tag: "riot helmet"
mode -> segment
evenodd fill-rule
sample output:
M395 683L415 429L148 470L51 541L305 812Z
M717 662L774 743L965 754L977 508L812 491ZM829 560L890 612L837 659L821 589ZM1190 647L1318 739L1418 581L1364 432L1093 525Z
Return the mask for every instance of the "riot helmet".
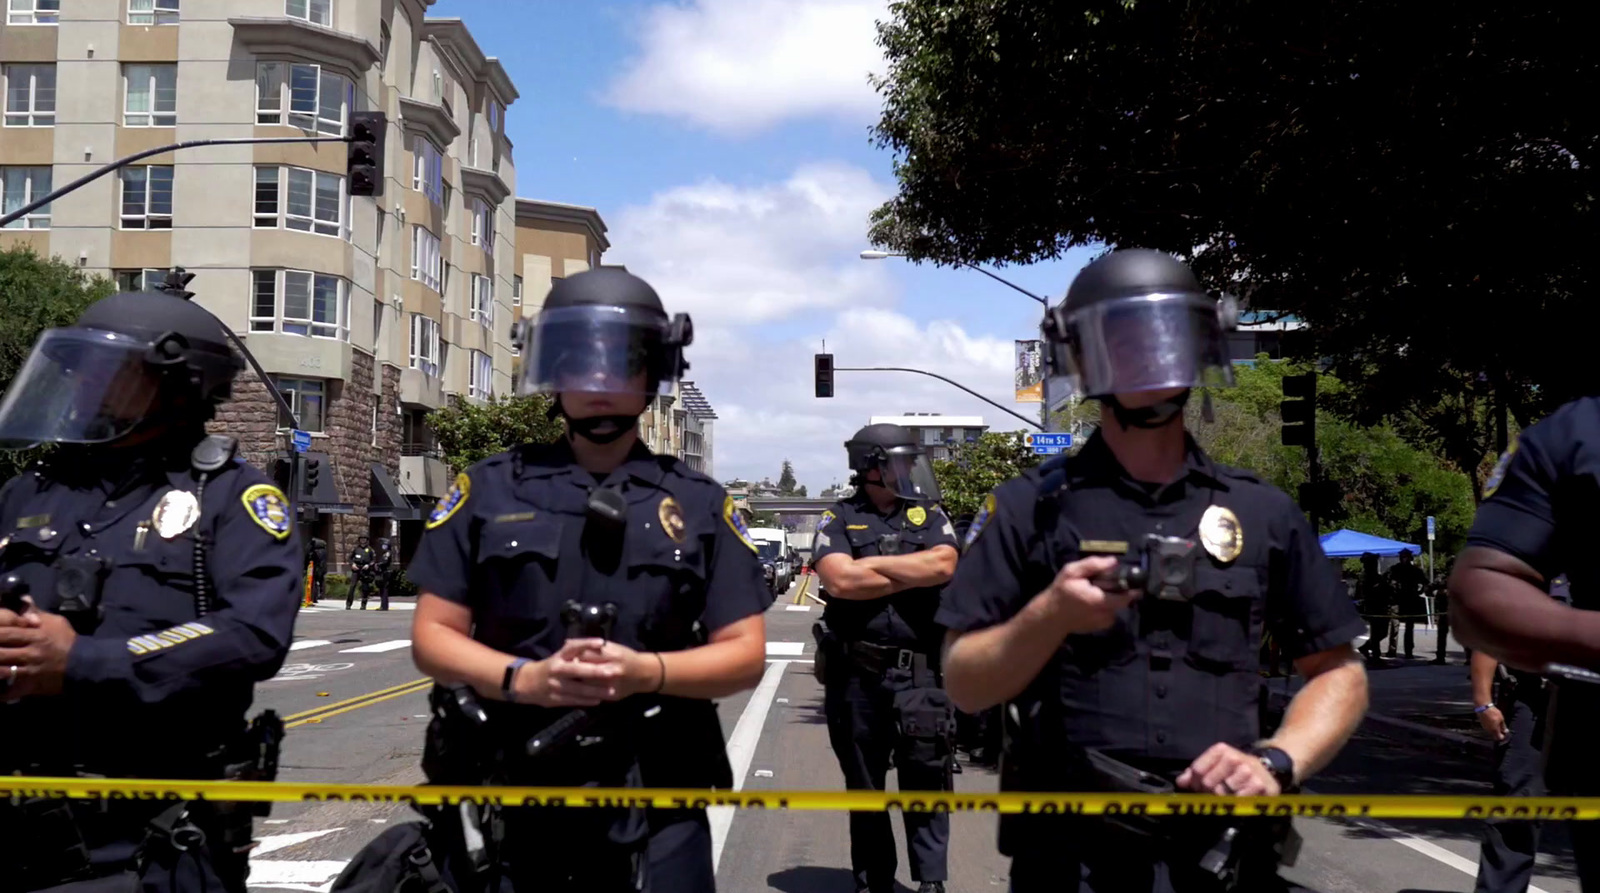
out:
M1109 404L1124 425L1152 427L1167 423L1181 410L1191 388L1233 385L1233 374L1224 333L1237 323L1237 308L1231 297L1220 301L1207 293L1187 266L1166 253L1145 249L1120 249L1103 256L1084 267L1074 279L1064 300L1047 312L1042 329L1049 348L1046 356L1054 374L1067 374L1080 394ZM1162 390L1182 387L1186 392L1166 404L1130 412L1114 395Z
M88 307L73 326L45 330L0 401L0 448L24 448L42 443L103 444L125 437L140 427L167 422L200 424L212 417L216 405L229 400L233 380L244 361L231 349L221 322L205 309L177 295L160 292L118 292Z
M845 443L850 468L862 483L867 483L866 474L876 468L882 477L879 484L899 498L917 502L933 503L939 501L941 493L928 458L911 430L899 425L884 423L865 426Z
M518 325L517 339L524 356L518 394L582 391L652 395L667 393L688 367L682 350L692 342L692 325L686 313L669 318L656 291L644 280L621 269L602 267L557 280L539 312Z

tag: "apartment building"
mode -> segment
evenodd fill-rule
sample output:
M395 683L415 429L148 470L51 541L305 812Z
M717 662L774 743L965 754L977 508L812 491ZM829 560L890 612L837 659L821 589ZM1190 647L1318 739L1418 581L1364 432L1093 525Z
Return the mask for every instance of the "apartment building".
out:
M959 445L975 443L988 428L983 422L981 416L947 416L936 413L921 412L894 416L872 416L868 424L893 424L905 427L912 431L932 462L951 458L954 448Z
M329 540L331 558L341 566L361 536L399 535L405 552L420 533L422 511L449 486L443 461L419 446L422 416L453 398L479 400L510 390L516 177L504 117L519 95L497 59L486 57L460 20L426 17L432 0L9 0L0 36L0 199L9 210L114 159L180 141L211 138L341 136L352 111L380 110L388 115L383 196L351 198L345 181L346 145L337 142L203 147L154 155L68 195L0 232L0 245L23 242L134 289L151 286L170 265L191 270L196 299L239 333L290 403L321 467L316 489L293 495L312 515L301 532ZM254 374L246 372L215 426L240 439L243 457L269 471L287 472L289 423Z

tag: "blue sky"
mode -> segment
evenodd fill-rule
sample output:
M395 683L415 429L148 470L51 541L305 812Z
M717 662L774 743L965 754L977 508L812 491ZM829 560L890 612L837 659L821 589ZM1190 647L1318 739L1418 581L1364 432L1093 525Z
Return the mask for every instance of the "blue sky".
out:
M871 415L915 411L981 415L997 430L1021 423L932 379L893 373L841 373L835 400L815 400L811 390L812 357L825 338L839 365L910 365L949 376L1006 405L1011 405L1011 339L1036 337L1039 305L972 271L913 266L901 260L860 261L869 211L893 193L891 156L873 146L867 132L879 105L866 74L883 70L872 22L888 15L884 0L583 0L439 0L429 15L463 18L486 54L499 58L522 94L506 115L517 171L517 195L597 207L610 228L609 263L623 263L656 286L671 311L691 312L696 324L690 374L717 412L714 457L717 478L775 476L784 457L813 491L845 476L842 442ZM1059 296L1090 253L1077 252L1062 261L998 272L1036 293ZM1032 416L1037 406L1013 407Z

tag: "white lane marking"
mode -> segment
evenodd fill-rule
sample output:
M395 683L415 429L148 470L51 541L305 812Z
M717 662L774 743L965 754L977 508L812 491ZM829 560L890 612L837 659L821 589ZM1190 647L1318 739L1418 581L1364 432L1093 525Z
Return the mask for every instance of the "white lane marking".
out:
M1475 878L1478 874L1478 864L1424 839L1412 835L1379 820L1356 817L1346 817L1350 823L1376 832L1411 850ZM1527 893L1549 893L1531 884L1527 889ZM1309 795L1318 793L1302 785L1302 792Z
M783 657L790 656L800 656L804 650L804 642L766 642L766 655Z
M257 847L251 851L252 858L292 846L333 833L345 830L341 827L313 831L267 836L259 839Z
M348 865L348 861L297 861L251 860L248 887L264 887L302 891L306 893L329 893L333 883Z
M411 647L411 639L400 639L345 649L342 649L339 653L361 654L370 653L381 653Z
M733 772L733 791L742 790L762 729L789 661L780 660L769 663L760 682L748 701L727 743L726 750ZM735 811L735 807L711 807L708 811L713 843L713 856L714 872L718 866Z
M312 640L302 640L293 642L290 647L290 652L316 647L333 644L332 640Z
M810 605L787 605L784 610L791 612L808 612L812 609Z

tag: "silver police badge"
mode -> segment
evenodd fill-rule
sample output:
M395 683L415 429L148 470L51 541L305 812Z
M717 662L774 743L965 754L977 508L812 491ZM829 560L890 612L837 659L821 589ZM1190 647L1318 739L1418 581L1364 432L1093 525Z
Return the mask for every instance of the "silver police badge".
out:
M175 489L164 494L157 505L151 519L151 525L162 539L171 540L189 530L200 518L200 506L194 494L184 490Z
M1239 557L1243 548L1243 539L1242 528L1236 515L1229 509L1222 506L1212 505L1203 514L1199 527L1199 536L1206 551L1222 563L1230 563Z

